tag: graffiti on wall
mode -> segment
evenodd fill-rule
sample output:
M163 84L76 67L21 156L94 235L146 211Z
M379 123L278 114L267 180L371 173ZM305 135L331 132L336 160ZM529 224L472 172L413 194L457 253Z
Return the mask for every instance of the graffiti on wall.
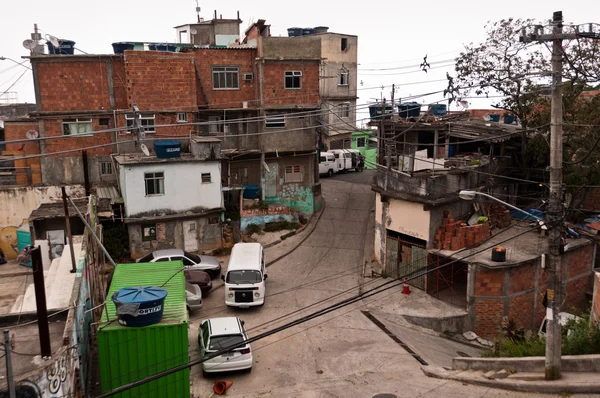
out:
M17 230L27 223L27 220L24 220L22 224L18 226L10 226L0 227L0 248L4 254L7 259L16 259L19 253L18 246L18 237Z
M78 356L76 347L66 351L45 368L39 370L40 372L23 380L16 381L16 394L17 398L55 398L71 396L75 393L75 381L77 377L78 367ZM9 392L6 390L0 390L0 398L9 398Z

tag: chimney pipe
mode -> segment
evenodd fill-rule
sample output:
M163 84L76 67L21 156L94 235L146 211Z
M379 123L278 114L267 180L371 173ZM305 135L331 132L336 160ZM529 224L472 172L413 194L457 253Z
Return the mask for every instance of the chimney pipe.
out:
M220 14L220 19L222 19L222 14Z
M217 17L217 10L214 10L214 18L216 21Z
M238 9L237 14L237 18L239 21L240 17L240 14Z

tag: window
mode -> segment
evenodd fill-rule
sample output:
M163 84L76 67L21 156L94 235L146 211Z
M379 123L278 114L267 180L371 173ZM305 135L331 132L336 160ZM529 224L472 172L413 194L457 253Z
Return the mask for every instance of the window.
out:
M113 173L113 167L112 162L106 161L102 161L101 163L100 161L101 171L101 175L112 175Z
M302 166L300 165L294 165L292 166L286 166L285 169L285 181L286 183L291 182L301 182L303 181L303 177Z
M360 137L356 139L356 144L357 148L362 148L366 146L366 137Z
M223 133L225 124L224 123L225 119L221 116L210 116L208 117L209 125L209 133Z
M285 127L285 115L266 115L265 118L265 127L270 128L280 128Z
M142 225L142 241L149 241L156 240L156 225L154 224L148 224L146 225Z
M161 195L165 193L164 186L164 172L156 172L152 173L144 173L145 181L145 186L146 196L153 195Z
M341 41L341 51L347 51L348 49L348 39L346 38L342 38Z
M341 69L339 75L338 85L343 86L345 86L349 84L349 73L347 70L343 69Z
M337 115L340 117L345 118L349 118L350 116L350 104L348 103L342 103L337 106Z
M155 114L141 114L140 117L141 125L146 133L155 133ZM133 114L125 114L126 124L127 130L130 132L135 129L135 120Z
M285 89L301 89L301 85L302 73L301 71L285 71Z
M104 126L109 126L110 122L110 119L108 118L100 118L99 121L99 125Z
M197 265L189 259L183 256L173 256L169 259L171 259L171 261L182 261L184 265L184 266L188 266Z
M93 130L92 119L68 119L63 121L62 125L63 129L63 135L81 135L91 133Z
M188 120L187 113L183 112L181 112L177 114L177 122L187 122Z
M213 85L213 89L239 89L239 67L212 67Z
M202 173L201 175L201 179L202 183L211 183L211 174L209 173Z
M179 43L186 43L188 42L187 37L187 32L186 30L183 30L179 31Z

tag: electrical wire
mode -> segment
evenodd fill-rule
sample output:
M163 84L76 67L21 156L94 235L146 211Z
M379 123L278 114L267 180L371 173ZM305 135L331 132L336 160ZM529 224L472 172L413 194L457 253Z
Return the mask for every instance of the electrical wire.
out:
M0 93L0 97L9 92L11 88L15 86L20 80L28 71L29 70L26 70L21 73L21 74L4 92Z

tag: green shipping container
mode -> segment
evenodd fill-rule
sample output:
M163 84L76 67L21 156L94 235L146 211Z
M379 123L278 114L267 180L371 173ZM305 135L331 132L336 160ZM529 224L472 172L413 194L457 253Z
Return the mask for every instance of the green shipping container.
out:
M98 355L100 370L101 392L107 392L113 389L189 362L188 327L188 316L186 306L185 279L182 269L184 264L180 261L167 262L120 264L115 269L98 332ZM133 286L161 286L169 292L164 303L163 317L160 323L143 327L128 327L120 325L117 318L115 305L110 298L119 289ZM135 398L159 397L190 398L190 372L188 368L123 392L114 397Z

